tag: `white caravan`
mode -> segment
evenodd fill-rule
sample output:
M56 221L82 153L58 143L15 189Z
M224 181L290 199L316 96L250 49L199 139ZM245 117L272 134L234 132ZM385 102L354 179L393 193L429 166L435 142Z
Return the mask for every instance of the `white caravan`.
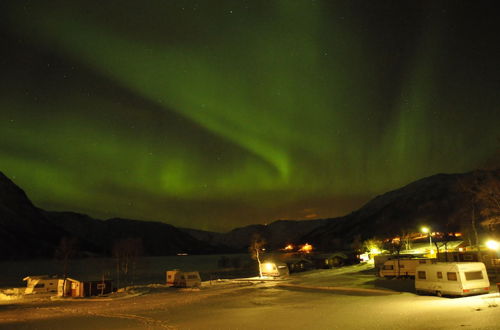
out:
M27 287L24 294L40 293L45 292L56 292L58 289L58 283L60 280L59 278L52 276L44 275L39 276L28 276L23 279L23 281L27 281Z
M421 293L425 292L435 294L439 296L446 295L455 295L462 296L488 293L490 289L490 284L484 263L480 262L454 262L450 263L421 264L416 268L417 274L415 278L415 288L417 293Z
M289 271L288 266L284 263L282 262L266 261L262 263L261 262L260 268L262 275L262 276L277 277L285 277L289 275Z
M172 287L180 287L184 288L201 287L201 278L199 272L195 271L191 272L186 272L175 269L177 270L166 271L166 278L167 286Z
M435 261L433 259L417 258L411 258L413 259L405 258L406 259L400 258L402 259L392 259L385 261L383 265L379 271L379 276L388 278L393 277L415 277L416 271L416 267L421 264L427 264Z

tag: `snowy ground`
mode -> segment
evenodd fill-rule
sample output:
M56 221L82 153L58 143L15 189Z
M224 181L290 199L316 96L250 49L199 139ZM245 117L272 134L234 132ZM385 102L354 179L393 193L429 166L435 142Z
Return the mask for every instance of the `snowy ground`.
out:
M500 322L500 298L497 292L487 295L459 298L440 298L432 296L418 296L413 294L413 280L385 280L376 278L373 271L367 265L357 265L330 270L319 270L294 275L287 281L224 281L204 282L200 289L172 289L159 284L138 287L127 293L119 293L106 298L52 300L47 296L36 295L29 298L2 300L0 304L0 329L202 329L459 329L497 329Z

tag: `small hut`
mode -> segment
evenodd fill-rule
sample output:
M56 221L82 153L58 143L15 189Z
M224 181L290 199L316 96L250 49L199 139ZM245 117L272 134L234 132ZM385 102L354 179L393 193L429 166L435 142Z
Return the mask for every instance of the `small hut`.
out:
M75 297L82 297L97 296L112 293L112 280L104 280L82 281L71 278L67 278L59 280L58 292L58 296Z

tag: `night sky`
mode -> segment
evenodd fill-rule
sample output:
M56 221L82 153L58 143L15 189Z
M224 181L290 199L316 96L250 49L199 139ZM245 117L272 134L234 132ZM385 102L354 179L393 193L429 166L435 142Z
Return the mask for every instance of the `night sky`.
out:
M469 1L208 1L1 1L0 170L21 186L36 205L44 209L78 211L100 218L120 217L163 221L178 226L222 231L250 223L268 223L276 219L301 219L339 216L353 211L374 196L432 174L470 171L490 163L500 146L500 22L491 2Z

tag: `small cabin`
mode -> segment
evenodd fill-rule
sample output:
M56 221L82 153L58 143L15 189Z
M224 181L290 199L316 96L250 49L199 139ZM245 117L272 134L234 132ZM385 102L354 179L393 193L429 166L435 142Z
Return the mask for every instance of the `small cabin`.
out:
M288 267L290 273L298 272L303 271L314 269L315 267L314 263L310 260L305 258L299 257L292 257L284 259L284 261Z
M58 286L58 296L73 297L83 297L96 296L108 294L113 291L112 284L112 280L105 280L83 281L78 280L71 278L61 279L60 278Z
M28 276L22 279L27 282L27 286L24 294L42 293L51 292L57 292L58 287L58 283L60 278L56 276L42 275L37 276Z
M311 257L314 263L316 268L330 269L330 268L343 266L344 264L348 263L349 258L346 254L339 252L335 253L327 253L312 255Z
M167 286L174 287L186 288L199 287L201 286L201 278L199 272L195 271L191 272L186 272L179 270L171 270L166 272L166 280Z

